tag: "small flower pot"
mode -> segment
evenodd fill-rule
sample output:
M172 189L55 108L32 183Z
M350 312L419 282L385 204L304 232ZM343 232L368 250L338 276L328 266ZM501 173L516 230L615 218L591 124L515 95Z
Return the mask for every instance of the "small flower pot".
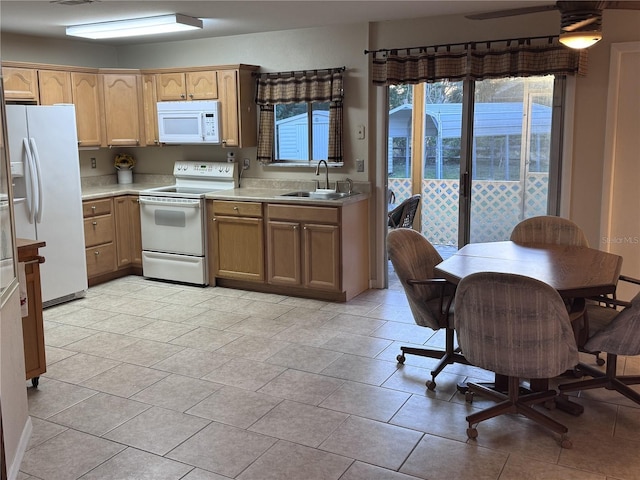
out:
M133 180L132 173L132 169L118 169L117 172L118 184L131 184Z

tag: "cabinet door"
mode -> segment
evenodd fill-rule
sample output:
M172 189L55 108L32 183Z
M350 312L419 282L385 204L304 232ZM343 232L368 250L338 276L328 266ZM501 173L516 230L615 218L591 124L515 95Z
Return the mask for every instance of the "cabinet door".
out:
M280 221L269 221L267 225L267 278L269 283L281 285L294 285L298 286L302 284L300 227L299 223Z
M240 136L238 110L238 97L237 74L236 70L221 70L217 72L218 81L219 97L221 104L221 114L220 118L222 138L222 145L228 147L236 147L240 146Z
M89 279L102 274L114 272L116 269L116 249L114 243L108 243L86 249L86 254L87 274Z
M141 232L140 225L140 214L138 200L138 196L121 196L114 199L115 218L116 228L116 237L117 267L122 268L130 265L141 266L142 262Z
M79 147L90 146L92 147L104 145L103 110L101 87L98 74L91 73L71 72L71 85L73 102L75 106Z
M157 97L158 101L175 101L186 100L186 93L185 74L181 72L179 73L165 73L156 75L157 89Z
M217 99L218 95L217 76L215 71L198 71L194 72L186 72L186 88L187 98L190 100L204 100Z
M36 69L13 67L2 67L2 71L4 87L4 94L5 100L22 100L37 103L39 99L38 78Z
M105 112L106 134L106 142L108 146L136 146L140 144L143 132L142 111L143 113L141 94L141 76L136 74L117 74L102 74Z
M148 74L143 76L143 96L145 143L147 145L159 145L157 110L157 75Z
M214 271L216 277L260 282L264 281L264 257L263 220L259 218L236 217L226 216L216 216L212 218L213 236Z
M47 70L40 70L38 74L40 105L53 105L59 103L72 103L71 72Z
M336 225L304 224L302 228L303 239L304 277L304 286L309 288L338 291L340 290L340 228Z

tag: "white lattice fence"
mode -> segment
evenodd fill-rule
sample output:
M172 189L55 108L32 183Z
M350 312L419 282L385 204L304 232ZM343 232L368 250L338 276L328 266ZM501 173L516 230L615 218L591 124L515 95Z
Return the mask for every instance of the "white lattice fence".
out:
M520 182L506 181L502 182L482 181L473 181L472 189L471 242L499 241L508 239L514 226L524 218L546 214L548 187L548 174L528 174L524 192ZM447 180L423 179L421 214L422 232L434 245L457 245L458 237L458 226L459 180ZM389 189L394 192L398 204L412 195L412 181L406 177L389 179Z

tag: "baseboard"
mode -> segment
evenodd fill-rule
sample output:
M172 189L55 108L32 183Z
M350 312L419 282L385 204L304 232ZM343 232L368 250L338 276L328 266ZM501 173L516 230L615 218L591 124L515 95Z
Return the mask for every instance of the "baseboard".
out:
M31 417L28 416L24 426L20 440L17 447L16 454L11 465L7 465L7 480L15 480L17 479L22 461L26 452L33 428Z

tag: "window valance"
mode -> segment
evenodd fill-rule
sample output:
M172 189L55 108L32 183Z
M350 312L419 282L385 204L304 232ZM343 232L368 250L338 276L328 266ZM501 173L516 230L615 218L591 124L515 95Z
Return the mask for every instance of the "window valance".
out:
M264 73L258 75L256 101L257 105L266 105L307 102L341 102L343 97L343 75L344 67L331 69L292 72Z
M542 75L586 75L587 67L587 50L572 50L559 43L557 36L509 40L502 40L388 50L364 51L372 54L372 83L382 86L397 84L413 84L423 82L429 83L444 80L461 80L465 79L480 80L494 78L519 77Z

